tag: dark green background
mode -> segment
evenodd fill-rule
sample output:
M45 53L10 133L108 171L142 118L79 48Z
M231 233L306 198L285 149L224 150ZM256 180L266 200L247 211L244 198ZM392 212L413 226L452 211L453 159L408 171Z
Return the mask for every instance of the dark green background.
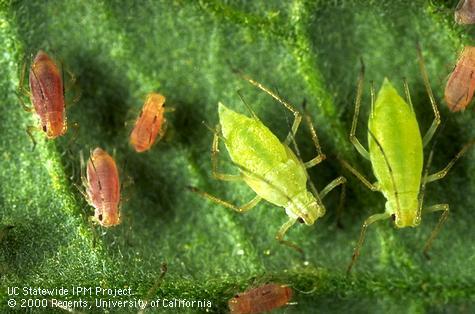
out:
M15 226L0 241L1 308L6 310L7 286L71 287L76 286L131 287L137 298L143 297L157 279L162 261L170 267L157 295L170 298L209 299L214 303L211 311L225 312L227 300L237 292L267 281L286 283L309 294L296 293L293 305L280 312L292 313L317 312L472 312L475 308L474 175L474 153L470 150L445 180L427 186L426 204L448 202L452 213L433 247L430 261L422 256L422 248L439 215L424 216L420 227L396 230L389 220L370 227L360 260L349 278L344 274L364 218L384 210L384 196L369 191L339 165L333 155L344 157L372 178L370 165L355 152L348 140L360 56L367 65L367 81L374 79L377 89L386 75L402 93L402 76L408 79L422 133L434 119L417 64L416 41L421 42L431 82L446 127L438 137L432 171L442 168L464 143L474 137L472 109L452 115L443 102L444 83L463 45L473 40L473 28L454 25L453 10L457 1L391 1L387 0L309 1L176 1L2 1L0 16L0 223ZM325 200L327 215L310 228L303 225L292 228L287 237L305 249L306 259L275 241L274 234L286 219L283 210L265 202L244 216L204 200L185 189L191 184L240 205L253 197L252 191L243 184L217 182L211 178L209 152L212 134L200 123L217 124L217 102L221 101L237 111L247 113L236 92L240 90L265 124L283 140L291 118L278 103L232 74L230 64L277 90L283 97L298 106L306 99L328 160L309 172L319 190L341 173L350 179L341 229L336 226L337 189ZM80 124L78 138L69 146L73 131L56 141L46 141L40 133L35 152L24 130L37 119L22 110L16 97L20 65L41 49L46 50L74 74L78 81L67 93L69 101L80 91L81 99L67 109L68 121ZM115 229L92 228L87 219L93 212L72 183L79 184L79 150L86 154L97 145L116 154L119 165L127 164L120 175L135 182L124 189L128 199L122 206L123 223ZM137 116L145 96L150 90L162 92L176 112L167 115L170 125L168 136L148 153L136 154L126 143L130 127L123 124ZM369 106L369 84L366 85L358 135L366 147L365 125ZM314 155L308 132L303 128L297 137L305 160ZM222 168L233 171L229 162L222 162ZM229 160L223 148L223 160Z

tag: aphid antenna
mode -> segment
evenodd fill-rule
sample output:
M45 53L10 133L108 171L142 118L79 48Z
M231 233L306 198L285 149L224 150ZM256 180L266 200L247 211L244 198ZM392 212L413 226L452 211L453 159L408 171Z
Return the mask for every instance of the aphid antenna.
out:
M242 93L242 90L237 90L237 94L238 94L241 100L244 104L248 110L251 114L253 118L259 121L261 121L255 113L251 106L246 102Z
M290 111L292 112L295 117L297 117L301 115L299 111L295 109L293 105L283 99L283 98L279 97L278 93L273 92L273 91L260 83L249 76L243 73L241 70L232 68L233 72L239 76L244 80L248 82L252 85L263 91L280 103Z

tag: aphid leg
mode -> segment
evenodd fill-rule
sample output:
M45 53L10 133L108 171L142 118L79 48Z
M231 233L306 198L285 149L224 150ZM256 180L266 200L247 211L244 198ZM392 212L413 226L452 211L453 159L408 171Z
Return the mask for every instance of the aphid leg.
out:
M296 244L290 241L284 239L285 234L291 226L292 226L296 223L297 219L293 218L289 218L289 220L281 226L279 230L276 235L276 240L280 242L282 244L288 246L293 249L297 251L303 255L304 253L303 249L301 248Z
M242 180L242 176L241 175L237 175L220 173L218 170L218 165L219 161L218 157L219 151L219 138L220 126L218 123L215 130L213 130L214 135L212 144L211 153L212 171L212 175L215 179L225 181L237 181Z
M291 129L288 134L286 138L283 143L288 146L292 141L292 139L295 135L298 129L302 119L301 115L299 115L294 117L294 121L292 125Z
M38 127L32 126L28 126L26 130L26 131L30 138L33 144L32 149L32 151L34 151L37 143L33 135L33 131L41 131Z
M25 111L29 112L33 111L33 107L30 107L26 105L24 100L23 98L24 96L31 97L31 93L24 87L24 82L26 70L26 64L24 61L21 68L20 78L19 82L18 89L16 92L16 94L21 106Z
M73 184L79 192L84 197L89 204L89 197L86 192L85 192L83 188L82 188L78 185L75 183L73 183Z
M434 119L430 127L426 133L423 138L423 145L424 147L429 143L436 131L441 122L440 114L438 110L437 106L429 81L427 72L425 66L424 60L420 46L418 42L417 46L417 50L420 69L423 78L424 84L430 100L434 114Z
M354 168L348 163L344 160L339 158L338 159L342 164L345 168L346 168L358 179L368 188L372 191L379 191L379 189L377 185L377 183L370 183L369 180L364 177L359 171Z
M305 168L310 168L318 164L327 158L326 157L326 156L322 151L317 134L311 119L310 115L305 110L305 114L304 115L305 121L310 131L312 140L316 149L318 155L309 161L304 163ZM304 109L305 107L305 102L304 104Z
M429 213L439 211L443 211L443 212L436 226L431 233L425 245L423 250L424 256L428 259L430 259L430 255L429 257L428 252L429 251L432 245L433 240L435 239L439 232L443 224L447 219L449 214L449 205L447 204L437 204L423 209L423 213Z
M17 93L17 97L20 103L20 105L24 111L28 112L32 112L34 110L33 107L30 107L26 105L24 99L23 99L21 94L19 93Z
M345 177L341 176L340 176L329 183L319 194L320 198L322 199L332 190L341 184L343 188L344 186L344 185L347 181Z
M257 205L262 199L261 197L256 195L252 200L245 204L241 206L237 206L221 199L217 197L206 192L200 190L195 187L189 186L188 188L193 192L198 194L204 198L206 198L218 204L223 206L234 210L238 212L243 213L251 209Z
M365 149L356 136L356 131L361 103L362 92L363 90L364 76L365 68L362 58L361 61L361 68L358 80L357 87L357 94L355 100L355 109L353 117L352 125L349 138L351 142L359 153L366 159L370 160L369 152ZM373 109L374 95L373 90L371 94L372 95L371 100L371 106Z
M319 194L320 199L322 199L331 191L338 186L341 185L341 190L339 204L337 208L336 214L336 218L337 226L342 229L341 219L344 202L346 194L346 187L345 183L347 182L346 178L342 176L340 176L329 183Z
M86 188L88 187L88 182L85 173L85 167L86 167L82 150L80 152L80 169L81 181L82 185ZM88 199L88 197L85 198Z
M391 217L390 213L386 213L376 214L371 216L365 220L362 226L359 239L352 256L352 259L347 269L347 274L351 273L352 268L360 254L360 250L363 244L367 227L377 221L387 219Z
M164 277L167 272L167 265L166 263L162 263L160 269L160 273L157 279L147 293L144 300L143 300L145 304L138 312L138 314L143 314L148 305L150 300L153 298L161 284Z
M475 144L475 140L471 140L469 143L465 144L462 148L450 162L441 170L433 174L427 176L424 181L427 183L435 181L441 179L445 177L456 162L459 159L464 155L469 148Z
M62 61L60 61L60 65L62 78L63 86L63 97L65 97L66 92L72 89L74 89L74 97L70 104L71 105L77 103L80 99L82 95L81 90L78 89L75 84L76 82L76 77L68 68L64 67L64 65ZM67 73L69 77L67 85L66 82L64 72L68 72ZM69 105L65 103L65 106Z

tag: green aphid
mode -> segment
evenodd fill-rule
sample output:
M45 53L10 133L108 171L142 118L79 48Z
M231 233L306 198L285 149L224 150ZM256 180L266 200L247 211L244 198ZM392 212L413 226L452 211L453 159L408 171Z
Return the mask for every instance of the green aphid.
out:
M435 118L427 133L422 138L412 104L407 84L404 80L404 85L407 102L400 96L389 80L385 78L375 101L373 85L371 89L371 111L368 123L368 138L369 152L362 146L355 135L360 106L364 74L364 68L363 64L358 83L358 89L355 104L355 111L350 136L351 141L359 153L371 162L373 171L377 181L372 184L356 170L343 160L342 164L346 167L371 190L381 192L387 200L384 213L376 214L367 218L363 224L359 240L352 257L348 270L350 271L357 258L364 239L366 228L371 224L380 220L392 218L397 228L414 227L421 223L421 214L438 211L443 211L441 218L431 234L424 248L424 252L426 256L432 242L449 212L449 204L438 204L427 207L423 207L425 184L442 178L446 175L457 159L459 159L474 142L467 143L458 154L449 163L445 168L431 175L427 173L432 157L431 151L424 172L423 148L429 143L441 121L438 109L430 87L421 52L418 48L419 62L425 85L433 110Z
M297 250L302 251L298 246L284 239L284 235L291 226L298 221L307 225L313 225L316 220L325 214L325 208L322 201L326 194L337 186L347 181L343 176L331 181L319 194L309 181L306 169L314 166L325 159L319 144L317 135L308 115L305 115L318 156L307 162L303 163L299 157L298 149L295 154L289 147L290 143L295 143L294 136L303 117L293 106L281 99L267 88L249 78L244 77L249 82L272 96L294 114L294 121L291 129L285 141L281 142L259 119L250 109L252 117L238 113L219 103L218 110L220 123L214 131L214 137L212 147L212 174L215 179L227 181L244 181L257 195L250 201L242 206L236 206L207 193L191 188L197 193L217 203L240 212L244 212L254 207L263 199L275 205L285 208L285 212L289 217L288 221L282 225L276 236L277 240ZM218 146L219 139L223 140L233 163L238 167L239 171L238 175L223 174L218 172ZM306 187L308 182L310 185L312 192Z

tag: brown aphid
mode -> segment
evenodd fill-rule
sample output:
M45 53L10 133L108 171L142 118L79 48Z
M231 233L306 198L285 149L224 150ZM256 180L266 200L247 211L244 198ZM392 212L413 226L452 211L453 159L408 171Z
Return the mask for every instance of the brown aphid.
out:
M237 294L236 296L229 300L228 304L231 314L254 314L271 311L272 310L286 305L290 300L292 296L292 289L286 285L276 284L268 284L255 288L242 293Z
M455 13L455 19L456 23L460 24L464 24L466 25L475 23L475 0L460 0L456 8Z
M158 141L162 138L166 130L166 120L164 117L164 113L170 108L164 109L165 97L157 92L148 94L140 114L135 123L134 129L131 131L129 142L137 152L143 152L149 150L156 141L158 135Z
M64 134L67 129L65 110L64 92L62 76L55 62L44 52L40 50L37 54L31 66L29 75L30 95L31 101L40 120L41 126L41 130L46 133L48 139L53 139Z
M454 112L464 110L471 103L475 89L475 47L471 46L465 46L452 73L450 75L445 90L445 100L450 110Z
M98 221L103 227L111 227L120 224L120 211L119 207L120 201L120 184L118 172L114 159L105 151L98 147L93 150L87 164L87 178L83 178L83 183L86 188L86 194L88 202L95 208L95 212L94 219Z

